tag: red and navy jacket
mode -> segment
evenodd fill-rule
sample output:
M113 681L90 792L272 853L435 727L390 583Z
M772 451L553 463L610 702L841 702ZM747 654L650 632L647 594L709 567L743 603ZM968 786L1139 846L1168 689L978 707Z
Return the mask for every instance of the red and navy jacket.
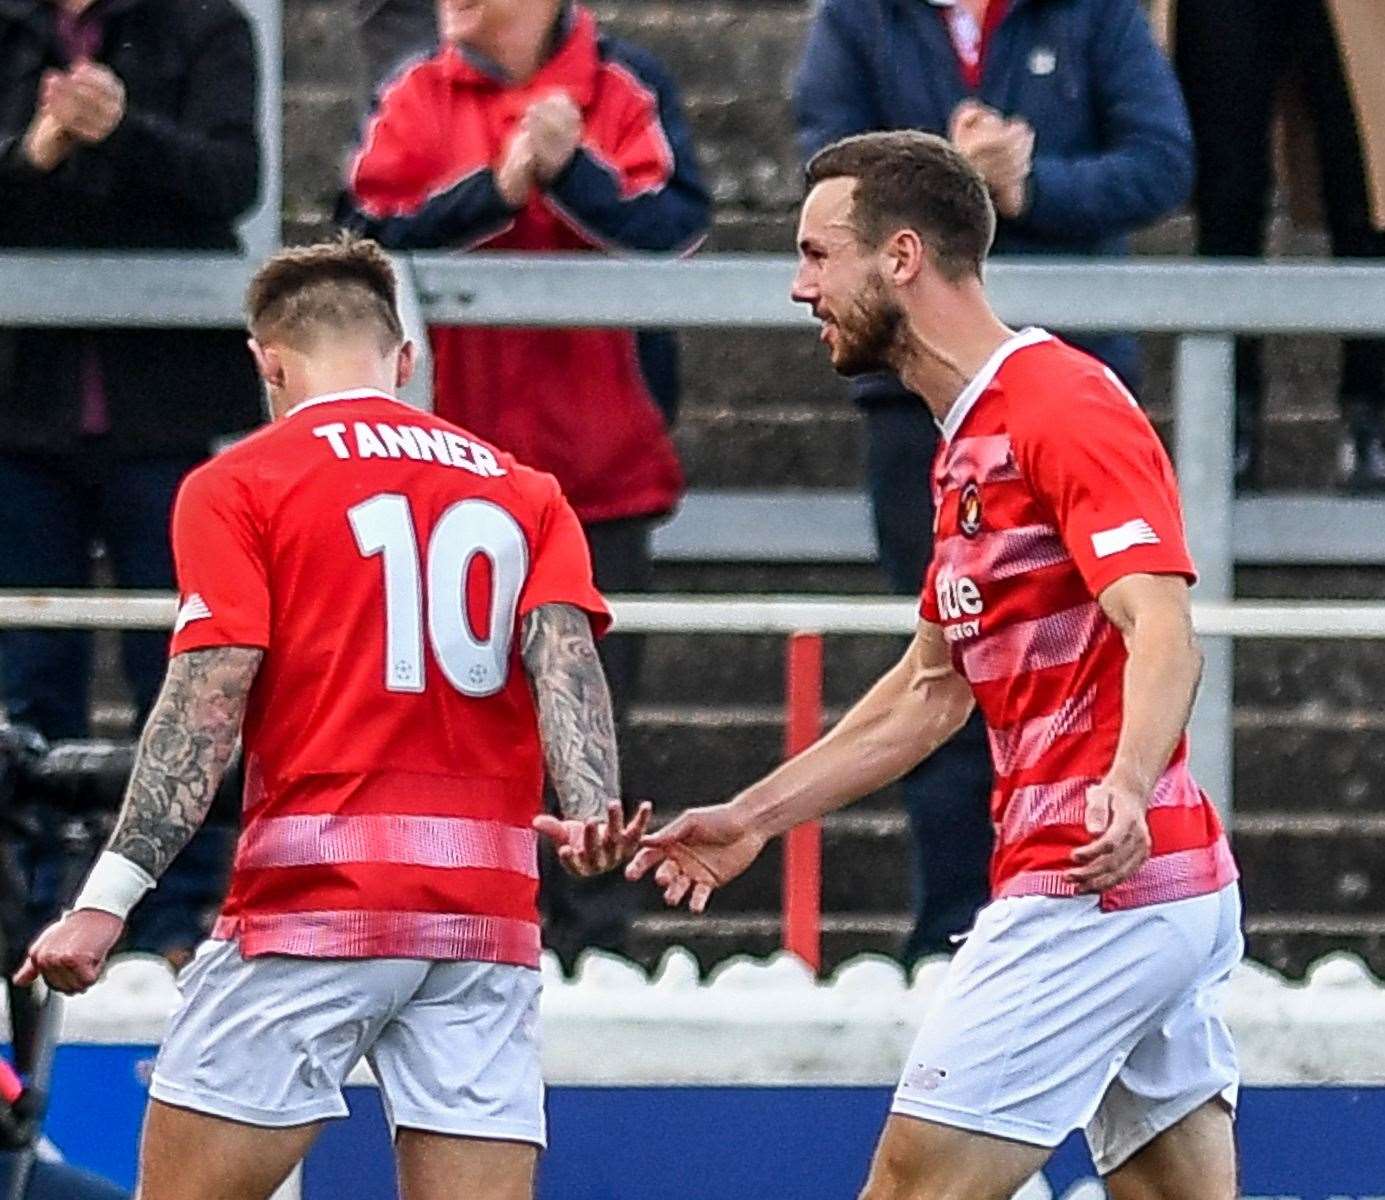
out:
M390 248L507 251L596 251L689 252L703 239L710 220L710 200L698 173L688 129L672 81L651 54L601 35L590 12L575 6L566 8L555 29L553 53L531 80L516 85L485 60L454 46L406 66L385 84L349 172L344 223ZM607 329L509 329L442 327L431 330L437 412L539 469L554 474L583 522L662 514L674 508L684 486L681 468L650 386L655 371L670 381L669 364L642 360L633 332ZM556 90L567 91L583 113L583 139L569 166L518 210L510 209L497 190L493 172L529 103Z

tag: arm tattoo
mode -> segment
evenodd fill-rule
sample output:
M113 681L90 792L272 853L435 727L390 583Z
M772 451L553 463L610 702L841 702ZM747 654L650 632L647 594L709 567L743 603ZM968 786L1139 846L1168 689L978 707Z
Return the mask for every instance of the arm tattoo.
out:
M533 686L538 709L539 730L551 780L565 818L583 820L604 817L607 804L620 796L618 759L610 695L586 614L569 604L542 605L524 620L522 656Z
M136 863L157 879L191 838L206 817L238 739L248 694L263 656L261 649L229 646L186 652L171 659L162 689L143 732L123 806L108 848Z

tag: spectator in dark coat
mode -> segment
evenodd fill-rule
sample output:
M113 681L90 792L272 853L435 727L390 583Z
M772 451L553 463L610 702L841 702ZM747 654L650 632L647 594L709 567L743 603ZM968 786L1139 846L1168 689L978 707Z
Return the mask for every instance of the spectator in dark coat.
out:
M0 8L0 250L237 250L236 219L253 206L259 189L256 57L247 18L227 0L8 0ZM93 545L101 544L118 587L165 590L174 586L167 522L178 481L223 437L257 424L260 399L253 363L239 331L21 328L0 330L0 587L42 589L87 587L93 579ZM91 638L80 632L0 632L4 701L12 719L35 727L51 740L87 736ZM122 639L123 659L139 722L152 705L165 668L165 635L129 632ZM196 941L195 927L178 936Z
M995 255L1117 256L1127 254L1127 235L1183 204L1192 186L1192 146L1187 117L1171 68L1155 44L1137 0L823 0L816 13L796 79L795 102L800 148L805 158L842 136L881 129L915 128L951 137L987 179L999 214ZM919 916L905 956L945 951L987 894L986 865L992 838L987 812L990 770L981 718L975 715L953 743L904 780L904 792L917 842ZM867 413L867 465L882 569L897 592L917 594L931 550L932 516L928 480L938 434L921 401L888 375L853 380L852 395ZM1140 380L1137 346L1132 336L1072 336L1068 339L1105 360L1135 389Z

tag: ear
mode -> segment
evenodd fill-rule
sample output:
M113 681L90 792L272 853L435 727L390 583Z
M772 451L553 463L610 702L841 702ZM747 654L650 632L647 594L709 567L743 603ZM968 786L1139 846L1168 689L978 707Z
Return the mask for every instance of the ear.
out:
M897 287L908 286L920 275L928 258L928 251L917 232L912 229L905 228L897 231L888 239L884 247L886 277Z
M248 340L248 345L260 376L270 388L279 389L285 385L285 370L281 355L277 349L263 345L251 336Z
M406 387L414 375L417 364L417 353L415 344L410 340L406 340L400 347L396 363L396 388L402 389Z

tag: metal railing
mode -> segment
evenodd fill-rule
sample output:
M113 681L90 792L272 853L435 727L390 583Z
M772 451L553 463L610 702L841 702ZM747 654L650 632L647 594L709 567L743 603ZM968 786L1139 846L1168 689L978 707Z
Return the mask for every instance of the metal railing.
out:
M1005 321L1074 330L1144 330L1178 335L1174 383L1175 456L1182 483L1191 550L1201 572L1200 599L1217 602L1231 599L1238 543L1257 543L1262 562L1285 556L1323 562L1323 544L1346 561L1385 562L1385 503L1316 498L1305 522L1280 500L1233 499L1233 337L1237 332L1385 334L1385 267L1309 263L1256 264L1142 260L996 262L988 269L988 289ZM638 325L794 327L809 324L809 315L787 295L794 262L785 256L709 255L687 261L637 257L414 254L400 260L419 322L496 325ZM229 326L239 324L241 297L253 263L229 256L72 255L0 255L0 324ZM1216 635L1208 648L1203 687L1194 720L1194 768L1213 796L1231 796L1231 647Z

